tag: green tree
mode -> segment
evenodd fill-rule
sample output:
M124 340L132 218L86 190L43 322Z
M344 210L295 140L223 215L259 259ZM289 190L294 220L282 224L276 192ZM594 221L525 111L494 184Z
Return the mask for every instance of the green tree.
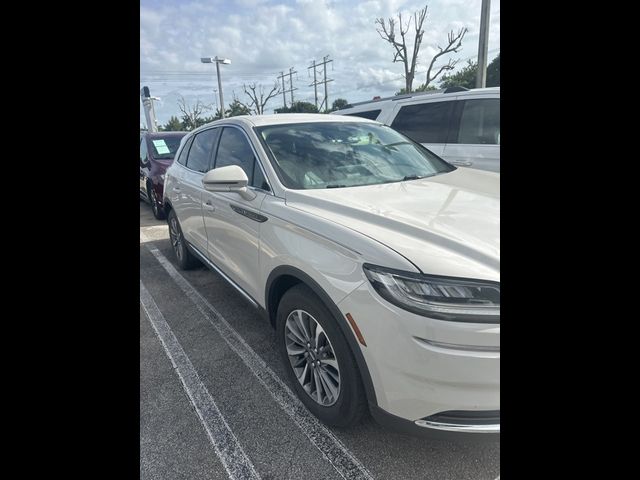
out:
M165 125L160 127L161 132L162 131L184 131L183 124L177 116L171 116L169 120Z
M339 110L345 108L349 105L349 103L346 99L340 98L338 98L332 103L332 107L330 111L334 111Z
M287 107L283 107L275 109L275 113L318 113L317 107L313 104L309 102L297 101L292 104L291 106Z
M430 86L425 86L425 84L423 84L418 87L414 89L412 89L412 93L417 92L429 91L433 90L437 90L435 86L429 85ZM402 95L406 93L407 93L405 88L402 88L402 89L395 93L395 95Z
M454 74L448 75L444 75L440 84L441 89L453 86L460 86L471 89L475 87L478 68L477 63L470 60L468 60L467 65L463 68ZM491 87L500 86L500 54L498 54L487 67L487 77L486 86Z

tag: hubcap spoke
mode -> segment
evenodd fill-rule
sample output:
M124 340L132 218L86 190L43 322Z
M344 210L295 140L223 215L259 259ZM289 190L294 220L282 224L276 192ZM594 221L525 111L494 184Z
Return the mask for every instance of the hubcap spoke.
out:
M325 331L312 315L303 310L294 310L289 314L285 323L285 345L290 364L298 381L308 395L317 403L324 406L332 406L337 400L340 393L340 369L330 340Z

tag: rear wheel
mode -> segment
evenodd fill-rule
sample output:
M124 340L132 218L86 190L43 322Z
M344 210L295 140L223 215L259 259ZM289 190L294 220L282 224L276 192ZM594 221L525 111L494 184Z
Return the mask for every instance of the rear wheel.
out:
M165 219L165 215L162 209L159 204L158 198L152 183L149 182L147 189L152 210L155 218L159 220Z
M280 302L277 314L277 335L281 357L297 395L310 411L326 424L341 427L349 426L359 422L366 410L366 402L361 379L352 353L332 314L312 290L301 284L293 287L285 293Z
M183 235L176 215L174 209L169 212L168 218L169 234L171 243L179 265L181 269L186 270L191 269L199 265L201 262L188 250L186 242Z

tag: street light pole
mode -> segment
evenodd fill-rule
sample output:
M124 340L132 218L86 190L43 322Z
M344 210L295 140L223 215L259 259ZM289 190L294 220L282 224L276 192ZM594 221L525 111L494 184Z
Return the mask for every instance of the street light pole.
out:
M205 57L201 58L201 63L216 63L217 78L218 84L218 88L220 100L220 106L221 118L225 118L223 95L221 81L219 64L230 64L232 60L225 58L220 58L216 57Z
M223 97L220 74L220 70L219 66L220 62L217 57L215 57L216 61L217 79L218 83L218 87L220 99L220 104L221 118L225 118L225 113Z
M490 5L490 0L482 0L481 13L480 33L479 38L478 61L478 67L476 81L476 88L485 88L486 86L487 63L488 47L489 21Z

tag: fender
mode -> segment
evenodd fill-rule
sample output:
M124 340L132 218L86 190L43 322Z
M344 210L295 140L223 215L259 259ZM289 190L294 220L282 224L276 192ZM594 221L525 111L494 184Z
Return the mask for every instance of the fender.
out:
M275 328L275 311L277 311L277 307L272 289L274 282L280 277L284 275L293 277L305 284L314 291L333 315L336 322L339 326L355 359L362 379L367 401L370 407L377 406L377 401L373 385L369 371L356 338L347 320L337 306L327 294L314 279L300 269L291 266L281 265L272 270L267 279L265 290L265 304L268 317L273 327Z

